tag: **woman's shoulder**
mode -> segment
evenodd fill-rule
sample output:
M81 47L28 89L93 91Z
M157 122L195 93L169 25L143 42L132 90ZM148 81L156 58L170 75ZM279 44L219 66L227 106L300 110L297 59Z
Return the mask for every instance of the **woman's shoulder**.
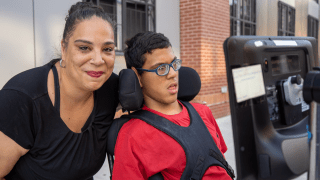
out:
M20 73L11 78L4 86L1 90L13 90L21 92L31 97L32 98L34 98L42 94L47 92L47 81L48 73L50 69L50 63L46 64L46 65L30 69Z

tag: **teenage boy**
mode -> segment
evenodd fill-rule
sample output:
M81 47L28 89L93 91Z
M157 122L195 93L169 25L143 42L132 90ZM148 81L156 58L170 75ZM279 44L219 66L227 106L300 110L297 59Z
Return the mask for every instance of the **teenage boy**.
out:
M127 67L132 69L136 74L138 78L143 92L144 100L143 110L149 111L166 119L180 126L185 127L190 126L190 118L187 109L181 102L177 100L178 86L178 76L181 65L181 60L174 55L170 42L162 33L146 32L138 34L126 42L125 56ZM132 119L123 125L119 132L115 148L115 162L112 176L114 180L121 180L128 179L132 180L139 179L147 179L151 176L159 172L163 175L164 179L172 180L176 180L180 179L186 166L186 153L180 144L174 139L160 130L140 119ZM211 135L219 150L223 153L227 152L227 148L218 126L210 110L207 106L195 103L190 103L200 116ZM225 169L219 166L210 166L205 172L202 178L204 180L209 179L230 180L231 178Z

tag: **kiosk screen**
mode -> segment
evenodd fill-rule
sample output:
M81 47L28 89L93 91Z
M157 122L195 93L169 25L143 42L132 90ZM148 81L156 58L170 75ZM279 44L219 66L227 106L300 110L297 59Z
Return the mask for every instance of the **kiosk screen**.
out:
M279 55L281 56L277 56L271 57L272 73L272 75L279 75L291 73L300 71L300 67L299 56L297 55Z

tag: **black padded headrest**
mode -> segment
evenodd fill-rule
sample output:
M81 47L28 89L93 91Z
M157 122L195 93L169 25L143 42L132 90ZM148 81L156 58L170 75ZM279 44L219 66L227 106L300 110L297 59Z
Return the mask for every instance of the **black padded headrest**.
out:
M122 107L126 110L131 111L138 110L142 105L143 101L143 97L142 90L140 86L139 81L135 73L132 69L124 69L120 71L119 76L119 100Z
M201 82L199 74L193 69L189 67L181 67L181 69L179 71L179 82L178 99L184 101L191 101L199 92L201 88Z
M119 74L119 100L122 107L126 110L130 111L134 111L140 109L142 105L143 101L143 96L138 79L133 70L129 69L122 69ZM201 83L200 78L198 74L194 69L187 67L182 67L179 71L179 82L178 99L184 101L191 101L199 92L201 88Z

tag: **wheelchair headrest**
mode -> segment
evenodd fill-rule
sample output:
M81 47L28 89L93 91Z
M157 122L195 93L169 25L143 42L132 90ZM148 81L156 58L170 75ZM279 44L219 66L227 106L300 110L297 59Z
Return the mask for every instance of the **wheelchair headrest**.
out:
M130 111L134 111L140 109L143 103L143 96L138 79L133 70L129 69L122 69L119 74L119 100L122 107L126 110ZM198 74L194 69L187 67L182 67L179 71L179 82L178 99L184 101L191 101L199 92L201 88L201 83L200 78Z

